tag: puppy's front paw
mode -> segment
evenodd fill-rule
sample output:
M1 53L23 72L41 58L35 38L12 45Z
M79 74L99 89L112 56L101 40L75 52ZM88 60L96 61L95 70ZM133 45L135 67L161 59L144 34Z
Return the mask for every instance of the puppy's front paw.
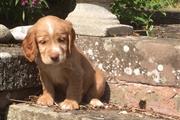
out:
M92 98L89 104L93 106L94 107L103 107L105 105L98 99L94 98L93 100Z
M62 110L72 110L79 109L79 105L76 101L72 100L69 100L65 99L64 101L60 103L60 106Z
M37 101L37 105L38 104L46 106L50 106L53 105L54 101L52 97L48 95L43 95L39 97Z

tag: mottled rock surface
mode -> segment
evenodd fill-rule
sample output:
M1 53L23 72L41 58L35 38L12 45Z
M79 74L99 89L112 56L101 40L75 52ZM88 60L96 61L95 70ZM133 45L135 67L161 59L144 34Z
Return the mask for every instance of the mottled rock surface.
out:
M180 87L180 52L180 48L179 41L168 39L170 40L159 40L154 38L142 37L123 37L107 38L91 37L79 36L76 42L77 46L82 49L85 55L97 66L105 72L107 76L112 76L120 80L129 82L142 83L151 85L166 86L176 87ZM9 90L22 88L27 87L31 87L37 84L38 75L38 71L34 63L30 63L26 60L22 54L20 47L18 45L9 47L5 45L1 45L0 50L0 68L1 72L0 77L0 90Z
M77 41L78 46L84 50L84 52L90 59L96 65L104 71L110 76L113 76L123 81L155 85L165 86L180 87L180 61L179 63L180 57L180 45L179 41L170 39L164 40L155 38L143 37L133 37L127 36L129 37L122 37L104 38L100 39L96 37L79 37Z
M37 87L38 83L39 83L38 79L38 71L34 63L30 63L26 60L22 54L21 50L19 46L15 46L7 47L6 45L2 45L1 43L0 52L0 91L9 90L13 90L25 88Z

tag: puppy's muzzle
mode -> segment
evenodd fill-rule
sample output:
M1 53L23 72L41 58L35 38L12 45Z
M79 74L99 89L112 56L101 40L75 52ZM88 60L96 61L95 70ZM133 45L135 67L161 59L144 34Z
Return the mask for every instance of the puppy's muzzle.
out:
M52 53L50 57L53 62L59 62L59 53L53 53L53 55Z

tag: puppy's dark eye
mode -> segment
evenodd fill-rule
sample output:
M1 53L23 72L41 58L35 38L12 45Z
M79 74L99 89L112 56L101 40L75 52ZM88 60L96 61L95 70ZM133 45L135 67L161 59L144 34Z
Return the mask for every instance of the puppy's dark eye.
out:
M44 40L40 40L42 41L37 42L42 45L46 44L46 41Z
M66 41L62 38L58 38L58 42L60 43L64 43Z

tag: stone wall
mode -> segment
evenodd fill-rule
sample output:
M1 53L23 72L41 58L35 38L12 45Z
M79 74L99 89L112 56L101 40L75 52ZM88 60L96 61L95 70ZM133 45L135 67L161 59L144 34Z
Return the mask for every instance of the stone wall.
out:
M180 109L180 102L179 98L180 94L180 47L179 40L173 39L161 39L145 37L135 37L131 36L115 37L102 37L78 36L76 40L77 45L92 62L95 65L104 71L106 79L110 87L109 91L105 92L105 96L109 95L110 99L110 102L123 106L126 105L130 107L138 107L141 100L146 100L146 107L149 111L153 109L156 112L180 117L179 113ZM2 44L0 48L0 102L0 109L2 109L10 103L9 98L20 99L26 96L26 97L33 94L38 94L39 89L37 87L39 84L38 80L39 76L38 72L35 65L27 61L22 55L19 45L6 45Z

